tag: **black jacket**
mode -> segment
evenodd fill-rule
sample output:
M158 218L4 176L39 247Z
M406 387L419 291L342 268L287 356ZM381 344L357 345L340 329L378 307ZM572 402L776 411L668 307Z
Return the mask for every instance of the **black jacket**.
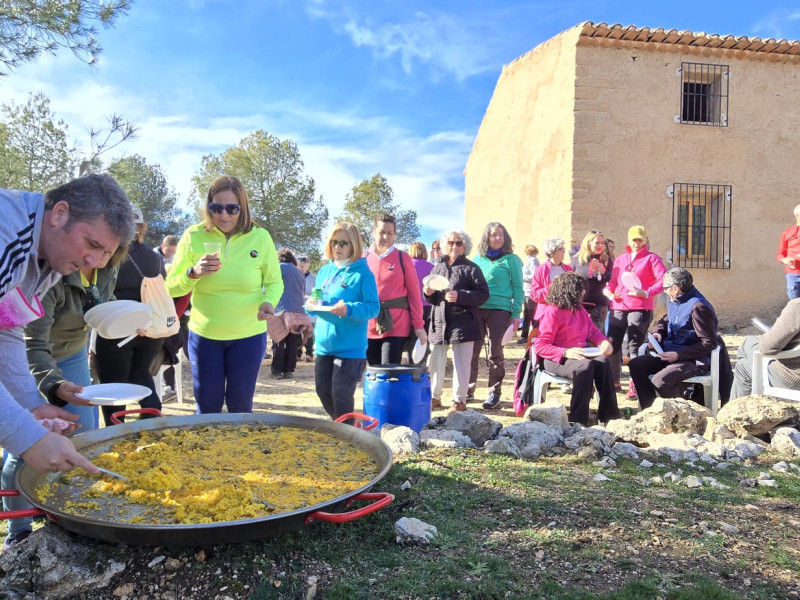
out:
M463 256L458 256L451 266L445 259L433 268L431 275L442 275L450 281L450 288L458 293L457 304L444 301L445 292L437 291L425 298L433 305L431 316L429 342L438 346L447 343L460 343L473 341L479 338L478 316L478 307L487 301L489 297L488 285L480 268L474 263Z

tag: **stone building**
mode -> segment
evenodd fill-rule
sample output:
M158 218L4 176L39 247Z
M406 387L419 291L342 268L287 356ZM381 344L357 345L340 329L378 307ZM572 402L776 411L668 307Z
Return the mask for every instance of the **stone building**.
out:
M509 230L520 255L528 242L540 247L548 236L580 241L588 230L600 230L616 242L618 253L624 250L629 225L646 225L652 248L670 264L685 266L693 272L698 288L712 300L724 325L744 325L753 315L774 316L786 302L784 273L774 256L782 229L794 223L792 209L800 200L800 42L585 23L555 36L504 67L465 168L465 220L467 231L478 239L486 223L499 219Z

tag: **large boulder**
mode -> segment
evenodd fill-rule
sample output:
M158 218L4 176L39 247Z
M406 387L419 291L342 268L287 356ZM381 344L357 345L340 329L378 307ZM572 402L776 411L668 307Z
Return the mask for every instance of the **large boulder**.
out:
M522 421L524 422L515 423L500 430L497 439L510 438L515 441L519 448L527 448L526 455L538 456L543 451L558 445L562 443L563 439L561 428L548 426L542 422L534 421Z
M408 427L386 424L381 429L381 438L390 448L394 456L408 455L412 455L419 452L420 438L418 434Z
M475 448L476 446L469 437L458 431L437 429L424 429L419 433L421 447L428 448Z
M800 404L761 395L751 395L732 400L721 408L717 416L717 421L739 437L743 438L748 435L761 436L766 434L779 425L786 423L796 423L800 418Z
M460 432L468 437L478 447L482 447L489 439L495 439L502 428L502 424L482 414L470 409L463 412L457 412L448 416L443 426L444 429L456 431Z
M589 448L594 450L597 454L601 455L609 453L614 442L614 434L599 426L584 428L564 439L564 444L568 449L580 451L583 448Z
M568 412L564 405L556 401L547 401L547 402L532 405L527 411L524 418L528 421L542 423L547 426L560 429L563 434L569 427Z
M635 415L629 420L612 420L607 425L607 429L615 434L618 439L642 446L647 446L651 445L648 437L653 434L695 434L700 435L705 431L707 418L710 417L710 410L692 401L678 398L657 398L652 406Z

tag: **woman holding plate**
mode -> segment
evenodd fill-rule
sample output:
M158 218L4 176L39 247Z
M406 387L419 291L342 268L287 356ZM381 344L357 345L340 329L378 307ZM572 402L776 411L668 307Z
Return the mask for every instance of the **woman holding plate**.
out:
M644 343L648 328L652 319L655 298L663 289L663 279L666 269L660 257L649 250L649 242L645 228L641 226L632 226L628 233L629 244L626 248L626 252L614 260L611 277L603 293L611 302L611 312L608 328L608 336L615 350L611 360L613 372L618 373L620 356L624 335L628 334L630 356L636 356L640 346ZM626 397L633 400L638 398L632 381Z
M572 380L569 421L588 425L590 403L594 387L599 395L598 420L604 423L620 417L610 365L607 358L612 352L612 345L592 321L590 316L581 304L586 286L586 279L573 271L561 275L551 283L541 315L538 335L534 343L535 354L543 361L543 366L546 371ZM586 348L588 343L598 348Z
M355 390L366 368L368 321L378 315L380 306L375 278L367 265L367 259L363 257L363 241L356 226L351 223L343 222L334 226L325 245L324 254L330 260L317 273L317 286L306 306L306 311L318 317L314 328L316 358L315 363L315 382L316 392L327 414L334 420L345 414L353 412Z
M219 176L212 182L206 196L203 222L189 227L181 236L166 286L171 296L180 297L192 292L192 307L188 324L190 360L198 414L219 413L225 405L229 413L250 413L252 409L257 378L266 349L267 318L271 316L284 290L276 249L269 232L254 223L247 193L241 181L237 177Z

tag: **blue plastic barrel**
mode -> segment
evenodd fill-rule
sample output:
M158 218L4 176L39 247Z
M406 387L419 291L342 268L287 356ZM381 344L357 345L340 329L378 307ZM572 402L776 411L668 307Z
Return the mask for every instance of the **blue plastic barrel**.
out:
M426 366L398 365L388 365L367 366L363 389L363 405L365 414L377 419L381 425L388 423L400 426L406 426L418 433L431 419L431 389L429 373Z

